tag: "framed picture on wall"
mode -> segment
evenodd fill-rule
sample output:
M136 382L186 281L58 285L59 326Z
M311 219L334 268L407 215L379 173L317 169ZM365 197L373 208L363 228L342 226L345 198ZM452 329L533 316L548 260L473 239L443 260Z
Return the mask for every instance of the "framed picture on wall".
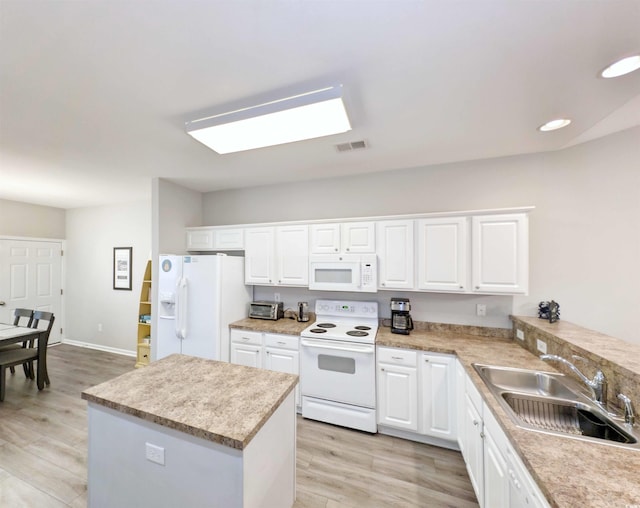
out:
M114 247L113 252L113 290L132 290L132 247Z

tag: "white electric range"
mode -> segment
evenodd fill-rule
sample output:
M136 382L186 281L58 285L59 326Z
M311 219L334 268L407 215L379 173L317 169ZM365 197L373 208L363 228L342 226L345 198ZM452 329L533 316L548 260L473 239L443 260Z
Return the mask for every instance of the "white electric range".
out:
M302 417L375 433L377 429L376 415L375 364L375 339L378 327L378 302L334 300L317 300L315 305L316 321L301 332L300 384L302 399Z

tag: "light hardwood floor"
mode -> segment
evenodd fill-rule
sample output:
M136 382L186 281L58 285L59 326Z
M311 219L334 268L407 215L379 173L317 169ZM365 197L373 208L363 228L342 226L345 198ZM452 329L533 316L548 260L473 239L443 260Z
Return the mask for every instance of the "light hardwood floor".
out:
M15 375L7 374L7 388L5 400L0 406L0 507L29 508L86 507L86 462L87 440L86 403L79 397L82 390L133 369L134 358L60 344L49 349L49 368L51 386L40 392L18 369ZM297 500L294 508L385 507L478 507L469 481L461 455L457 452L381 435L372 435L298 418L297 481Z

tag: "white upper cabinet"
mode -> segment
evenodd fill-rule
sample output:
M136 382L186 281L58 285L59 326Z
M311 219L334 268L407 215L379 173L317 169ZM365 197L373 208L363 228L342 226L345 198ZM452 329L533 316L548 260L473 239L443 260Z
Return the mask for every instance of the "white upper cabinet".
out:
M468 290L468 217L451 217L449 218L418 219L418 288L422 290L463 292Z
M310 226L310 234L311 236L310 247L311 254L363 253L375 253L375 222L370 222L354 222L344 223L314 224Z
M242 250L244 247L243 237L245 231L241 228L217 227L200 227L196 228L186 228L187 251L197 251Z
M342 224L341 239L341 244L343 252L350 253L375 253L375 222L349 222Z
M213 230L209 228L207 229L186 229L186 235L187 251L201 251L213 249Z
M275 284L275 263L274 259L275 253L275 227L259 227L245 229L245 284Z
M291 226L284 226L276 228L276 255L275 257L277 265L277 284L281 285L300 286L308 286L309 276L309 264L308 251L309 237L308 233L309 229L307 225L293 225Z
M414 220L390 220L377 222L376 237L379 277L379 289L403 289L410 290L415 288L414 273Z
M299 286L307 286L309 269L308 260L308 225L294 225L292 226L268 227L249 228L245 230L245 284L253 284Z
M526 294L528 290L528 216L524 214L505 214L501 215L472 216L472 290L477 292L519 294Z
M311 248L310 249L312 254L334 254L340 252L340 224L336 223L332 223L330 224L314 224L310 226L311 244Z

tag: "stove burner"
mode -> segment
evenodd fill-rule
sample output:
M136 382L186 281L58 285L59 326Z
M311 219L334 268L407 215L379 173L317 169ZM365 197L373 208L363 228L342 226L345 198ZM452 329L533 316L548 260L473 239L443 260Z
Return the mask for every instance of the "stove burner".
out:
M367 332L358 330L350 330L352 331L347 331L346 334L350 336L361 337L367 336L369 335Z
M366 331L371 330L371 327L362 325L361 325L353 327L357 330L362 330Z
M332 323L321 323L315 325L321 328L332 328L336 327L336 325Z
M326 333L327 330L322 328L314 328L308 331L315 333Z

